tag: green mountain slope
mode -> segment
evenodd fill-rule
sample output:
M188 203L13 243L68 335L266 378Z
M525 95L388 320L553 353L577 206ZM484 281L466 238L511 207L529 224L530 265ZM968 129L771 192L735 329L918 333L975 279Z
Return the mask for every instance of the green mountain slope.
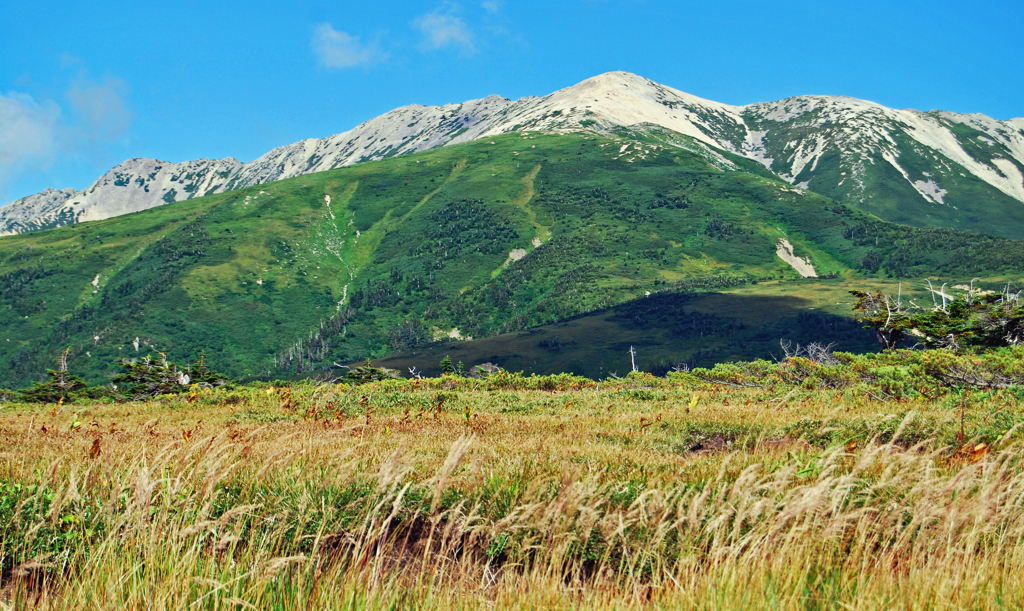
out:
M890 221L918 226L956 228L1018 239L1024 238L1024 206L1022 202L1024 165L1018 159L1022 133L1010 125L981 116L938 112L898 111L853 99L807 96L747 107L743 118L758 137L758 154L769 160L772 171L797 184Z
M1009 277L1024 268L1024 244L949 229L917 229L888 223L772 177L756 162L732 156L710 156L663 145L664 135L625 133L620 138L585 135L511 135L304 176L259 187L209 196L108 220L0 239L0 385L20 386L37 377L61 349L72 346L71 368L96 383L116 368L115 359L162 351L177 361L205 352L214 367L234 376L273 375L309 371L325 365L413 350L444 338L486 337L559 321L660 292L717 289L759 280L800 277L776 253L783 238L793 245L795 256L808 259L820 276L908 277L929 275Z

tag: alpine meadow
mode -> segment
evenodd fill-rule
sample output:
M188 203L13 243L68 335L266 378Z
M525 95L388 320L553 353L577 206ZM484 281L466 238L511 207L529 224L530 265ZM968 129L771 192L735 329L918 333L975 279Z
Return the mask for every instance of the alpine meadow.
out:
M737 107L702 99L629 73L612 71L543 97L399 108L338 135L282 146L246 164L231 158L174 163L137 157L118 165L86 189L48 189L0 208L0 550L0 609L936 609L1016 609L1024 605L1024 302L1024 121L941 111L896 110L854 98L809 95Z

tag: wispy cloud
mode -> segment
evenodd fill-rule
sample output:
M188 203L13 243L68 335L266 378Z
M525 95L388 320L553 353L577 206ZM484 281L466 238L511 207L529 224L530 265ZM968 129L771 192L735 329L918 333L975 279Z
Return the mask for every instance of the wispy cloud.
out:
M359 65L375 63L386 59L386 54L382 53L376 43L367 45L362 43L358 36L353 36L343 31L335 30L331 24L325 23L317 26L312 40L312 46L321 66L330 69L341 69L354 67Z
M28 167L47 167L53 160L58 150L60 111L59 106L52 100L38 102L29 95L17 92L9 92L5 94L0 93L0 186L16 174Z
M62 156L75 157L94 157L106 146L123 139L135 117L126 100L131 90L123 80L109 77L97 82L84 71L66 89L65 102L49 99L38 100L27 93L15 91L0 93L0 192L11 181L26 171L45 170Z
M424 47L430 49L438 49L450 46L456 46L466 53L471 53L475 51L474 37L472 32L462 19L453 14L452 9L444 12L439 9L423 15L414 20L412 25L425 35Z
M79 65L83 63L81 59L67 51L62 53L60 60L60 68L67 68L71 66Z

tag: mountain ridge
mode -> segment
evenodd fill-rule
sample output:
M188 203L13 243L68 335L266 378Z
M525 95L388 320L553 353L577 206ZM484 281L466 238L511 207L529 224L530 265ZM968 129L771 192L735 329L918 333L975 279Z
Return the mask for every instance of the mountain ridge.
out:
M891 109L876 103L845 96L808 95L738 106L707 100L626 72L609 72L541 97L525 97L514 101L495 95L456 104L436 106L409 105L397 108L331 137L310 138L274 149L246 164L232 158L188 161L179 164L136 158L117 165L84 191L49 189L0 208L0 236L110 217L169 203L374 160L521 131L614 133L617 129L653 124L681 135L711 152L724 151L754 160L790 183L859 207L888 220L924 226L956 227L1024 239L1024 229L1012 229L1015 220L1024 223L1024 117L1001 121L979 114Z

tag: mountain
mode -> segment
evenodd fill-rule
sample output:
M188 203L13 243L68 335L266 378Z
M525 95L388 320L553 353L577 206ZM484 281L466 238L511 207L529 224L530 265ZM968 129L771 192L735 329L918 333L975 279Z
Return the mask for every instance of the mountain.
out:
M18 200L0 209L0 235L22 233L119 216L217 191L222 187L226 178L234 174L243 165L235 159L210 160L204 159L176 164L149 159L135 158L122 163L106 173L90 187L82 191L48 189L41 193Z
M931 276L968 281L978 275L986 289L1017 281L1024 266L1024 242L950 229L918 228L888 222L782 180L759 163L666 128L609 128L604 135L588 132L553 133L546 130L514 132L204 196L114 218L0 238L0 386L26 386L70 346L70 369L94 383L108 380L119 359L163 352L176 362L206 353L211 366L232 376L297 376L355 360L403 355L409 364L427 354L435 366L441 346L484 339L478 353L499 364L541 372L556 366L592 374L624 370L617 362L634 345L644 368L736 358L770 357L780 340L834 342L844 350L865 350L873 343L850 321L847 288L902 286L905 294ZM679 294L728 292L727 302L679 298ZM540 109L532 119L563 121ZM582 344L602 333L601 346Z
M117 166L84 191L50 189L16 201L0 209L0 236L112 217L196 197L275 181L353 164L470 140L492 125L491 117L511 103L498 95L461 104L427 107L414 105L397 109L362 124L352 130L323 139L309 139L275 149L249 163L241 163L234 159L202 160L177 164L149 159L131 159Z
M1024 118L1001 122L979 114L969 115L938 111L895 110L860 100L820 96L803 96L778 102L748 106L742 110L752 153L784 179L890 220L922 226L955 227L1018 238L1024 237L1022 231L999 226L1024 222Z
M323 139L309 139L276 149L247 164L230 159L174 163L134 159L119 165L83 192L47 190L0 208L0 236L115 216L178 201L355 164L523 131L612 134L625 127L661 135L661 142L720 159L724 152L756 161L790 184L822 194L888 220L924 227L960 228L1019 239L1024 238L1024 118L1001 122L983 115L890 109L872 102L837 96L802 96L738 107L705 100L629 73L611 71L543 97L529 97L514 101L497 96L442 106L408 106L391 111L343 133Z

